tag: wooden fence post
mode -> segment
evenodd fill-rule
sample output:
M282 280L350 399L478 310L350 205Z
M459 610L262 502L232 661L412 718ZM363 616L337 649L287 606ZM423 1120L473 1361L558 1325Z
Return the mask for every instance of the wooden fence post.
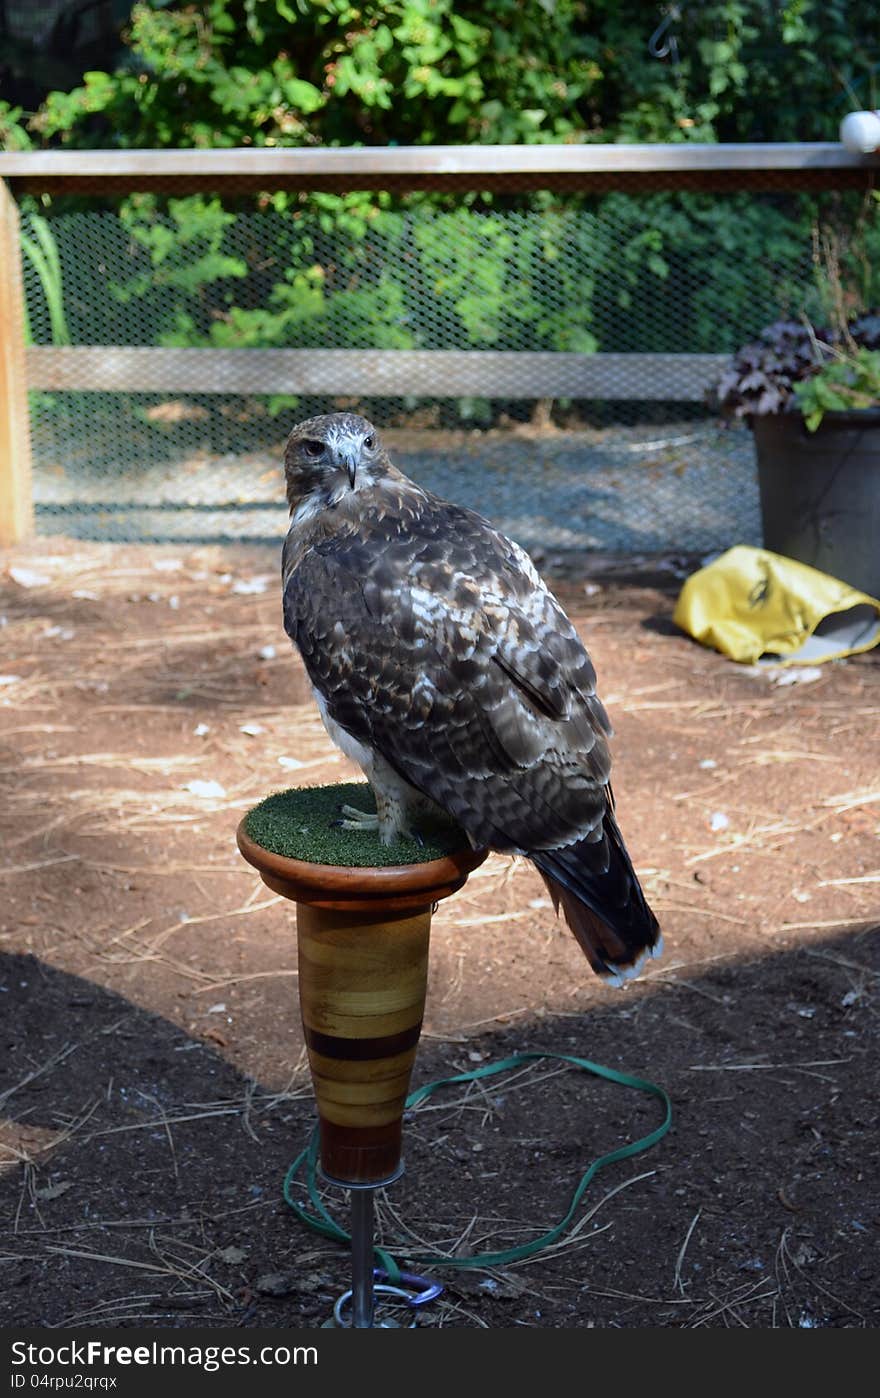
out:
M17 206L6 184L0 180L0 546L5 547L26 539L33 531L30 432L26 378L23 283Z

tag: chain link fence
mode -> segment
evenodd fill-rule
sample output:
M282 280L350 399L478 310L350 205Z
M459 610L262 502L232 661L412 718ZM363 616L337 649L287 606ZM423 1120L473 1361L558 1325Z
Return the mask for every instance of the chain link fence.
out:
M280 463L285 435L299 418L340 408L365 412L385 433L397 464L428 487L482 511L533 552L702 553L761 539L752 443L746 427L722 427L705 394L719 361L782 312L811 305L813 195L677 193L436 197L389 195L239 198L204 194L168 199L147 195L42 211L30 200L22 208L35 507L39 531L107 541L280 540L287 525ZM301 353L293 359L241 355L253 349ZM594 356L596 376L585 380L583 355Z

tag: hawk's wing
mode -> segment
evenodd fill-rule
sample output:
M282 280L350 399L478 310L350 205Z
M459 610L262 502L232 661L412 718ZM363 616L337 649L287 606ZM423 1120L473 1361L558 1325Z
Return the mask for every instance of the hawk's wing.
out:
M609 806L608 720L595 693L595 671L575 630L522 551L477 514L436 500L433 507L403 531L398 522L372 519L357 537L336 535L312 548L284 580L284 622L332 719L458 820L476 844L526 851L558 848L577 840L602 838L602 820Z

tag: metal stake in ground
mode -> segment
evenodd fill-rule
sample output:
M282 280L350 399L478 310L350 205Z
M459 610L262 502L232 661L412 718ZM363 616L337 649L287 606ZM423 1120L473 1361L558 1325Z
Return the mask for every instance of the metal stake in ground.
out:
M373 1324L374 1296L373 1283L373 1269L374 1187L356 1188L352 1191L351 1217L352 1255L352 1328L371 1328Z
M389 865L397 847L384 847L364 833L335 838L330 818L353 789L349 787L316 789L329 796L324 814L303 814L316 799L315 788L271 798L246 816L238 831L239 849L270 888L297 903L300 1010L319 1116L321 1174L327 1181L352 1189L352 1328L369 1328L374 1324L373 1247L374 1191L393 1182L401 1174L402 1118L421 1029L427 982L430 923L434 904L463 886L469 872L485 858L486 851L472 851L459 832L446 831L439 858L435 843L401 849L413 862ZM360 858L384 859L385 864L343 864L346 847ZM301 858L275 851L293 847ZM266 807L278 818L265 822ZM340 863L319 862L335 856Z

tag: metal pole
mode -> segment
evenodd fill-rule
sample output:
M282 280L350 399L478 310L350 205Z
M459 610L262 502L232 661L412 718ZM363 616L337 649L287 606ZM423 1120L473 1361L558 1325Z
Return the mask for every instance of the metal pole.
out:
M374 1217L374 1187L360 1187L351 1190L351 1233L352 1255L352 1328L373 1328L373 1239Z

